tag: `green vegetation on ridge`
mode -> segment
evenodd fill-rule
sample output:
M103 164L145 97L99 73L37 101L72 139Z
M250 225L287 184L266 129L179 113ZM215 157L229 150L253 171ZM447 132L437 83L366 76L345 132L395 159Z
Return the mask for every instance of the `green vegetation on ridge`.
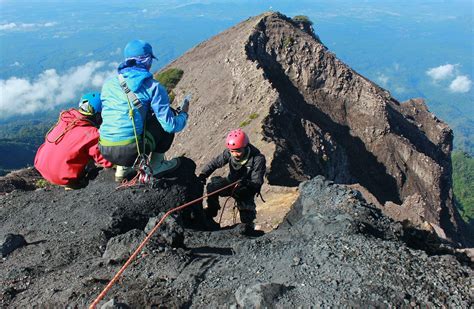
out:
M175 97L175 92L174 94L173 90L181 79L184 73L184 71L176 68L170 68L168 70L154 74L154 78L157 80L167 89L169 97L171 103L173 102Z
M54 123L53 121L49 120L40 121L36 120L34 121L22 120L0 125L0 151L4 154L8 154L1 157L0 162L0 176L5 174L10 171L33 165L34 156L35 156L37 148L44 142L44 136Z
M453 189L456 200L456 203L462 217L467 223L474 224L474 158L464 152L456 151L452 153L453 175Z

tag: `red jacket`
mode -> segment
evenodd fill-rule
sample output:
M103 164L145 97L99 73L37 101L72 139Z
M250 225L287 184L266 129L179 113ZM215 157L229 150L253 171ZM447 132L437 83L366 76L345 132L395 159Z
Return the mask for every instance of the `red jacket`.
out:
M61 112L58 123L55 126L47 135L44 143L39 148L36 155L34 165L44 178L52 183L60 185L67 185L72 184L79 178L84 176L84 169L91 159L107 168L112 167L112 163L103 158L99 151L98 147L99 133L97 128L83 115L74 109Z

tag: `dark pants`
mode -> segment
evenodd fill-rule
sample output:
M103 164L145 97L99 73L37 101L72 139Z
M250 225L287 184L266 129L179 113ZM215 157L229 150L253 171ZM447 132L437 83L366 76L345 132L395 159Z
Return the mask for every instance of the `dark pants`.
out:
M140 151L147 154L153 152L164 153L169 150L174 139L175 134L166 132L156 118L154 114L148 114L146 125L145 142L145 148L143 151L143 136L139 136L139 143ZM123 166L132 166L134 163L138 155L136 143L135 142L130 144L121 146L104 146L99 144L99 149L104 158L115 164Z
M209 216L213 217L217 216L218 211L220 208L219 201L219 197L227 197L232 195L236 202L240 217L241 223L252 223L256 218L256 207L254 199L256 192L249 188L243 187L239 187L233 191L234 187L230 187L222 191L207 198L208 212ZM228 185L232 182L225 178L221 177L212 177L206 188L208 194Z

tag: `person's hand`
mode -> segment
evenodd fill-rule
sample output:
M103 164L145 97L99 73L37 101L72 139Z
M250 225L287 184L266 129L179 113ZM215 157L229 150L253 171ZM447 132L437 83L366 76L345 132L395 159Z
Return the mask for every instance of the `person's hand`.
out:
M203 174L199 174L197 177L199 181L202 185L205 185L207 180L207 177Z
M180 106L180 111L188 113L189 109L189 105L191 98L191 94L187 94L181 103Z
M238 187L244 187L248 185L248 180L246 179L241 179L238 184Z

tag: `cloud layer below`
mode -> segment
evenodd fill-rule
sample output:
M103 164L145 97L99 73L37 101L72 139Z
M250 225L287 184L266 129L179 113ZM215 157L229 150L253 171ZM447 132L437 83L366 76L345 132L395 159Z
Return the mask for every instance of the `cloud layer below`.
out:
M101 61L91 61L82 66L75 67L61 75L57 73L55 69L49 69L39 74L37 78L31 80L14 77L4 80L0 80L0 118L7 118L16 115L29 114L43 110L50 110L59 105L70 102L73 107L83 92L88 92L101 87L106 78L114 74L114 70L107 66Z
M55 22L47 22L45 23L19 23L21 24L14 23L10 23L0 24L0 30L15 30L30 29L44 27L52 27L58 24Z

